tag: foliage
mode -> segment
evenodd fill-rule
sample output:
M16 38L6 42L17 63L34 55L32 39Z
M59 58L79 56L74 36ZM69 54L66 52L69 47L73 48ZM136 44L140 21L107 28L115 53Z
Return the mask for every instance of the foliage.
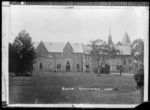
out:
M31 72L33 69L33 65L35 57L36 59L35 52L35 48L33 46L32 39L29 34L26 30L22 30L15 39L12 45L12 48L10 45L10 51L12 51L11 53L13 54L13 58L10 61L13 59L15 63L16 66L17 64L17 68L15 68L15 72L19 75L23 75L23 74Z
M136 39L133 43L131 53L136 61L138 62L142 62L143 64L144 58L144 43L142 39Z
M137 83L137 85L142 84L143 84L144 78L144 43L142 39L137 39L133 42L132 51L131 52L133 56L135 61L136 61L134 67L135 79Z
M16 56L16 54L14 46L10 43L9 44L9 72L16 72L18 65L17 64L17 60L15 56Z
M137 39L133 42L132 51L131 52L133 56L135 61L134 66L134 71L133 72L135 73L134 78L137 84L137 88L140 90L142 97L142 99L144 94L143 93L144 89L143 91L144 83L144 43L142 39Z
M114 58L119 54L119 50L116 50L114 46L113 45L109 45L104 41L100 39L95 40L91 41L91 46L92 48L90 52L91 56L94 58L97 63L98 70L94 70L97 71L99 72L97 73L100 73L102 66L102 65L106 64L106 60L107 62L110 58Z

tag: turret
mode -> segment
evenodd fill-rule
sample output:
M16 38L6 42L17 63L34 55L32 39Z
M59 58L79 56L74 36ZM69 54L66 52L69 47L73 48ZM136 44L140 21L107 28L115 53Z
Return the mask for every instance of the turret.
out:
M122 44L125 45L132 45L131 41L127 32L125 32L122 40Z

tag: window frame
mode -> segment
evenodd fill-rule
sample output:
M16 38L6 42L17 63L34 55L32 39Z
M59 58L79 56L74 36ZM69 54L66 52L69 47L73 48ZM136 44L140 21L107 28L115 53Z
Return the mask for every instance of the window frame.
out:
M59 70L61 70L61 63L57 63L56 65L56 69ZM57 67L60 65L60 68Z
M86 65L86 70L87 69L89 69L91 67L89 66L90 65ZM88 68L87 67L88 66Z

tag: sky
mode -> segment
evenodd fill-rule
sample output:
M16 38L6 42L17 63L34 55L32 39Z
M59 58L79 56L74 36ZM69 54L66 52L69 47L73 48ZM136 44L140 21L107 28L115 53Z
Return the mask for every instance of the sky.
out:
M92 40L101 39L107 41L108 41L109 29L110 29L111 34L113 42L117 43L118 41L122 41L123 36L125 32L127 32L131 40L132 41L138 38L142 38L143 39L148 36L148 8L144 7L101 7L85 7L87 6L82 7L80 6L72 8L68 8L61 6L50 7L50 6L11 6L10 9L10 31L9 42L13 42L15 38L22 29L23 29L27 30L32 38L32 41L35 42L45 41L48 42L65 42L88 43Z

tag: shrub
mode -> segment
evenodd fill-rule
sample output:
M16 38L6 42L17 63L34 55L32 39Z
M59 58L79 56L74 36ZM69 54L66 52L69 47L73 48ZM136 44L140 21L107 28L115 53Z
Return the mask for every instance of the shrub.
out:
M135 68L135 73L134 78L137 84L137 87L141 87L144 86L144 68L143 64L139 64L141 65L137 66L136 70Z

